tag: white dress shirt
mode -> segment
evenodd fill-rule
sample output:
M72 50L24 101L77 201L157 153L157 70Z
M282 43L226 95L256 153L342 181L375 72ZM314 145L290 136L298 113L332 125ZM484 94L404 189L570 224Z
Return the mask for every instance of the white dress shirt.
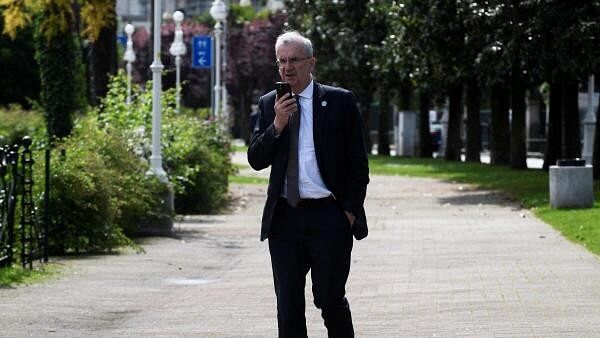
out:
M309 84L301 93L297 94L300 102L300 107L301 111L298 147L299 177L299 186L300 198L308 198L312 199L328 197L333 194L325 186L318 168L314 146L313 129L313 92L314 84L312 80ZM287 179L285 179L282 194L283 198L287 196Z

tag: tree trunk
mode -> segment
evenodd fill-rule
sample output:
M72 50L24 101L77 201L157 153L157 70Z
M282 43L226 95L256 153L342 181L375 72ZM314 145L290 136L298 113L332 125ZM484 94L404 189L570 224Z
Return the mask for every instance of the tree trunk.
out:
M579 158L581 154L580 125L580 121L578 105L578 83L576 79L567 78L569 79L563 82L562 101L562 137L563 145L561 155L562 158Z
M419 92L419 142L420 146L419 157L424 158L431 158L433 154L432 145L432 140L430 127L429 122L429 112L431 101L430 92L426 89L421 89Z
M526 88L524 85L524 80L521 75L521 70L514 61L511 79L512 79L511 88L511 93L512 115L510 137L510 167L516 169L527 169L526 138L525 132L526 116Z
M461 161L461 149L462 145L460 132L462 120L462 102L463 86L462 82L454 84L449 93L449 112L448 127L444 159L451 161Z
M117 73L117 48L115 36L117 35L116 28L116 20L113 20L109 26L102 28L96 41L92 42L90 46L90 96L92 105L96 106L100 104L100 99L106 96L108 89L109 77ZM112 6L113 11L117 5Z
M247 103L251 102L252 95L250 91L249 95L240 95L239 112L239 117L235 124L239 124L240 136L245 142L245 144L249 144L253 126L250 125L250 114L252 111L251 105Z
M481 144L481 121L480 117L481 103L481 91L480 86L477 80L472 77L467 83L467 99L466 106L467 110L466 129L466 161L475 162L480 162Z
M491 121L490 126L491 132L490 147L491 165L505 165L509 163L510 151L510 140L509 136L510 132L509 127L509 99L508 90L504 83L495 83L491 89Z
M391 123L389 101L389 92L382 93L380 95L380 111L379 118L378 141L378 154L381 155L390 156L390 149L389 136L388 131Z
M562 92L562 88L560 75L553 78L550 84L549 113L548 124L548 130L546 140L546 147L545 151L543 169L547 171L550 165L555 165L557 160L560 156L562 145L561 128Z
M411 111L411 107L412 85L408 82L403 82L400 89L399 104L399 109L402 111Z
M371 154L373 143L371 139L370 132L370 122L369 124L371 113L371 107L373 99L373 93L370 91L364 91L360 98L359 104L361 112L365 126L365 133L364 137L366 144L367 153Z

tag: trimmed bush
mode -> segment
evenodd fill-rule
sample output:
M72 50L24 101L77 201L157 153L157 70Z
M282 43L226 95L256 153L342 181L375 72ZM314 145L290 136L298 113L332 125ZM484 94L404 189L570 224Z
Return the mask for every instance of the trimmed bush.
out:
M174 90L168 90L162 93L162 147L163 165L175 190L175 208L178 213L192 214L197 213L213 213L225 207L228 201L228 175L234 171L230 158L231 149L229 140L218 127L214 121L205 120L197 116L193 116L196 112L190 111L177 114L174 109L175 105ZM148 159L151 154L152 108L152 84L147 82L145 91L138 86L132 85L132 103L126 106L126 83L123 71L113 78L109 86L109 91L100 108L100 120L104 124L122 132L131 150L138 156Z
M186 116L174 116L169 119L166 130L168 140L164 146L164 163L165 169L174 182L176 187L175 204L176 212L184 214L205 213L214 213L224 208L228 203L228 176L233 173L234 169L230 161L230 142L223 135L216 123Z
M9 107L4 109L0 108L0 145L20 143L21 139L26 135L30 136L35 140L45 137L45 122L42 114L35 111L24 110L18 105L10 105Z
M72 135L57 142L52 152L52 162L50 204L49 210L52 227L50 239L52 253L105 251L125 245L136 246L125 234L133 234L148 215L166 210L156 198L163 186L154 178L148 178L144 175L148 165L133 154L119 132L109 127L100 128L96 114L91 114L76 123ZM44 165L35 165L36 182L43 182ZM43 184L36 184L40 206L42 196ZM42 158L36 158L38 164L44 163Z

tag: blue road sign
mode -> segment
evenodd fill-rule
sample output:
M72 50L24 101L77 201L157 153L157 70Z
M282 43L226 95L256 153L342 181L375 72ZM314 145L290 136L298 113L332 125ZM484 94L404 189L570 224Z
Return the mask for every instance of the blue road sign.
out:
M126 47L127 37L125 34L118 34L117 37L117 42L121 44L124 48Z
M211 36L197 35L193 36L192 47L192 67L197 68L211 68L212 64L212 40Z

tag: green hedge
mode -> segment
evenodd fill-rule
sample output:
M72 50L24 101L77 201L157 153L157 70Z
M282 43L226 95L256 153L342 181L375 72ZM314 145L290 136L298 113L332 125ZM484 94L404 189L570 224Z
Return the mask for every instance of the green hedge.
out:
M22 138L27 135L35 139L39 139L45 137L46 130L43 115L35 111L24 110L18 105L12 105L6 108L0 108L0 146L10 144L20 143Z
M52 226L50 241L52 253L103 251L125 245L136 246L126 235L133 234L149 215L168 211L156 197L164 187L154 178L144 177L148 165L132 153L120 132L112 128L100 128L96 114L92 114L77 121L72 135L56 143L51 154L51 185L49 214ZM43 153L39 151L36 159L35 176L38 205L42 205L42 194L44 178Z
M76 253L108 251L126 245L139 248L129 239L146 225L165 217L169 211L160 196L164 196L168 187L153 177L146 176L151 150L152 117L151 84L147 84L145 91L134 85L132 105L126 106L125 76L121 73L112 79L108 94L99 108L76 120L71 134L67 137L55 139L51 153L51 183L49 216L52 226L50 236L51 253ZM162 151L164 168L175 191L175 208L178 213L214 213L228 205L228 177L234 170L230 160L230 142L216 123L200 117L197 110L176 115L174 90L162 94L163 110ZM45 122L40 114L15 109L0 111L0 135L8 142L18 141L24 134L34 135L34 187L37 207L41 214L43 207L44 171L44 155L43 148L46 144Z
M171 89L162 93L162 132L161 137L163 165L175 190L175 212L188 214L217 212L228 205L228 176L235 171L230 159L231 148L229 138L226 137L215 122L201 118L198 111L186 110L179 114L175 113L175 91ZM126 85L124 73L120 72L110 83L109 91L100 108L100 118L103 123L123 132L133 152L142 157L149 158L151 154L152 110L152 83L146 83L146 91L133 84L131 105L126 105Z

